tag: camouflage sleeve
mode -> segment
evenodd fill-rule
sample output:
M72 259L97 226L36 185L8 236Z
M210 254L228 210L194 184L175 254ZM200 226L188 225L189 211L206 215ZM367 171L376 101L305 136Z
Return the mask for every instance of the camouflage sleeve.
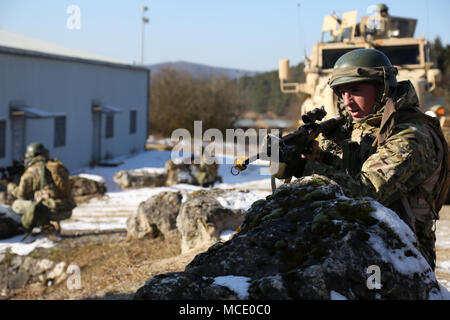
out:
M319 134L319 146L322 151L320 157L320 161L326 164L334 167L340 169L343 167L342 158L342 148L335 142L330 139L326 138Z
M434 142L430 134L425 128L418 125L399 125L396 131L387 139L386 143L382 146L364 162L360 174L351 177L342 170L330 165L326 165L315 162L309 161L305 168L305 174L309 175L313 173L321 174L329 177L337 182L348 196L369 196L382 203L388 205L413 189L429 177L438 166L437 151L433 148Z
M432 135L423 125L409 124L403 124L398 126L396 132L388 138L386 142L383 146L378 148L377 152L369 157L363 164L361 172L361 179L364 184L369 186L377 194L374 198L382 203L389 204L398 199L404 194L408 193L427 179L438 166L441 159L438 159L438 155Z
M11 191L12 195L18 199L31 199L34 197L34 193L37 188L36 180L34 174L29 170L22 175L20 182L18 186Z

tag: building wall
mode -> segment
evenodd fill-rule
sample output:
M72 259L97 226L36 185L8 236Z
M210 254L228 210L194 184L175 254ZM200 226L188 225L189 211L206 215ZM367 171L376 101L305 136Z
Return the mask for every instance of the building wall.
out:
M11 149L11 122L9 116L9 106L20 101L27 106L66 116L66 142L64 146L54 147L54 118L26 119L26 144L37 141L42 143L49 149L51 156L61 159L71 171L87 166L92 161L93 127L93 118L92 105L94 100L119 108L122 112L114 114L114 134L112 138L105 139L106 115L102 114L101 142L101 154L103 159L116 157L137 151L144 150L147 134L149 71L143 69L118 67L104 65L30 56L0 53L0 120L7 120L6 133L6 156L0 159L0 166L10 165L12 160ZM129 134L130 113L133 109L137 110L136 134Z

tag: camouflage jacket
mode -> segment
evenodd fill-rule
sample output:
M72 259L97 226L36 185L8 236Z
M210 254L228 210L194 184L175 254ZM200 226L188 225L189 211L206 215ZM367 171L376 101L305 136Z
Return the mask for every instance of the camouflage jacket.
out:
M41 189L41 171L42 165L45 165L46 159L41 156L37 156L32 159L22 175L18 186L12 187L8 190L15 198L23 200L33 200L35 192ZM43 190L47 191L50 197L54 197L55 191L55 186L50 172L45 168Z
M441 142L436 137L430 125L423 120L419 121L413 118L406 122L397 123L392 129L383 144L372 147L372 143L378 135L385 108L385 104L358 122L352 121L351 130L343 137L332 136L320 138L319 144L324 151L321 157L326 164L308 160L303 174L308 175L315 173L325 175L333 179L342 186L348 196L369 196L395 211L409 226L414 226L416 219L423 221L432 219L433 215L430 205L425 199L424 190L435 193L436 182L440 172L443 148ZM395 112L405 114L412 111L417 112L418 99L412 84L408 81L403 81L390 96L395 107ZM352 160L356 163L351 171L348 165ZM351 144L356 142L357 148L348 148ZM351 155L346 158L345 151Z
M41 190L41 173L42 165L46 163L47 160L41 156L37 156L31 160L20 180L19 185L9 184L8 187L8 192L17 199L22 200L35 200L35 192ZM52 175L48 169L44 167L44 177L43 190L45 195L42 199L42 203L50 209L50 213L59 215L63 214L64 218L70 217L72 209L76 207L76 204L72 196L65 198L59 198L57 195L57 188L52 177Z

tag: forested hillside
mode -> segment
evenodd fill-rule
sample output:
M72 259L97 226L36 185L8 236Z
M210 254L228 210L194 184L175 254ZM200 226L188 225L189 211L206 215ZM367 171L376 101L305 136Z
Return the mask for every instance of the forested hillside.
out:
M447 106L450 110L450 46L448 43L445 47L441 42L440 38L436 38L432 46L432 49L437 63L437 67L441 70L442 74L442 80L438 87L438 93L442 95L447 103Z
M221 130L232 128L233 122L239 118L245 111L255 111L259 113L272 112L280 117L296 120L300 117L299 113L300 105L307 95L284 94L280 91L280 83L277 70L233 79L226 77L210 77L204 78L193 75L187 72L167 69L162 69L156 76L152 77L150 113L150 132L155 134L170 135L172 131L178 128L185 128L192 131L194 120L203 120L203 130L210 128L217 128ZM450 45L443 45L440 39L436 38L432 45L433 56L442 74L441 81L438 85L436 93L442 95L450 109ZM303 70L305 64L301 63L291 68L291 82L304 82L305 78Z
M176 129L185 128L192 132L194 120L202 120L203 131L209 128L217 128L221 130L233 127L233 123L246 111L252 110L261 113L272 111L277 115L292 118L298 117L299 104L297 96L292 94L287 95L281 93L278 71L267 72L252 77L248 76L237 79L230 79L226 77L208 77L204 78L196 76L184 71L163 68L152 78L151 89L150 116L149 122L150 134L157 134L168 136ZM292 80L297 81L304 81L303 63L291 68Z
M293 94L283 94L280 89L280 81L278 77L278 72L276 69L275 71L263 73L252 77L244 77L240 79L239 88L246 93L246 107L251 110L263 113L270 111L274 112L276 115L281 116L287 115L293 109L299 110L299 100L297 96ZM291 68L291 73L292 81L299 82L303 82L305 79L305 75L303 71L304 67L304 63L301 63L296 66Z

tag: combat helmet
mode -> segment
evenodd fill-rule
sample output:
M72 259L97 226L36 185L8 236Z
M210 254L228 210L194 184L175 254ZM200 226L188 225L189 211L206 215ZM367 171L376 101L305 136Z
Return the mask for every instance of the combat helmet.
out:
M378 12L383 16L387 16L388 14L388 6L386 4L380 3L382 4L378 4L377 7Z
M374 49L356 49L342 55L336 62L333 68L332 75L328 82L328 83L338 96L337 87L341 85L350 83L374 81L383 84L383 90L380 95L381 102L385 100L389 91L389 88L395 87L398 85L396 78L398 71L391 63L388 57L381 51Z
M25 160L30 159L39 155L41 155L45 157L47 160L49 157L49 151L45 148L43 144L36 142L29 144L26 149L25 156Z

